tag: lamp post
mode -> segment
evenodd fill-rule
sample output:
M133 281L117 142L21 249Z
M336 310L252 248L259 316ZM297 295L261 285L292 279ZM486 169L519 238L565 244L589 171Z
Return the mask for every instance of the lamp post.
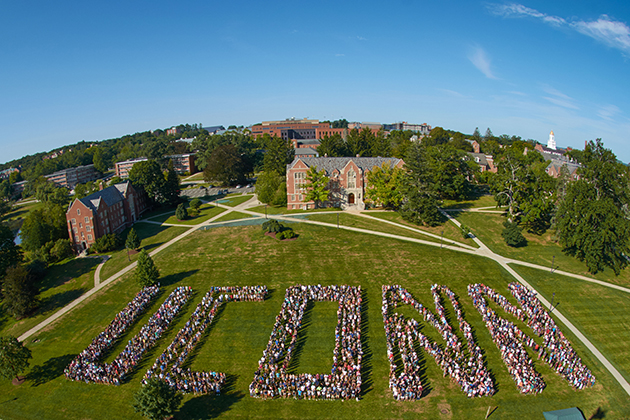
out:
M552 258L552 263L550 272L553 273L555 262L555 254Z
M555 298L555 293L556 292L552 293L552 297L550 312L553 311L554 307L553 306L553 302Z

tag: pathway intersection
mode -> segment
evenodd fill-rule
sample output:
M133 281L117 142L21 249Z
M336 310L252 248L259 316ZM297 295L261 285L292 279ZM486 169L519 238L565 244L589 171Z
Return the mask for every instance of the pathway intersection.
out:
M392 225L425 235L433 240L440 239L440 242L420 239L394 234L312 220L304 219L303 216L322 213L318 212L308 213L299 213L299 217L288 215L265 215L248 209L262 205L254 195L250 200L233 207L214 201L210 202L215 206L227 210L199 224L193 226L174 223L164 223L148 220L142 220L138 222L189 228L188 230L149 253L152 257L168 247L198 230L213 224L213 222L231 212L243 213L259 219L265 218L337 228L355 232L368 234L449 249L455 251L488 258L495 261L519 282L536 293L537 297L547 309L552 310L551 303L539 293L509 265L515 264L542 270L548 270L549 268L535 264L504 257L491 251L478 237L472 236L478 248L451 240L447 240L437 235L418 229L358 212L350 212L356 216ZM101 290L118 280L125 274L134 269L138 263L132 263L104 281L100 281L100 270L106 259L98 266L95 275L95 287L90 290L42 322L20 336L18 340L23 341L37 333L47 326L53 323ZM630 384L605 357L557 308L553 308L553 314L584 344L612 375L630 397ZM611 288L626 293L630 293L630 289L577 274L556 270L555 273L565 276ZM442 212L450 221L459 227L460 223L448 213L453 209ZM470 211L497 213L489 208L464 209L464 211ZM238 222L244 219L239 219L232 222Z

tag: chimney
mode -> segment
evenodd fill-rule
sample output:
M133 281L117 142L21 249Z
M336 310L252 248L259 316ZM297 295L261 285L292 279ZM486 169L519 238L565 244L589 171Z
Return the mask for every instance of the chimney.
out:
M524 150L523 155L525 155L525 157L528 153L528 147L525 147Z
M103 184L103 182L102 182L100 183L99 184L99 191L102 191L104 187Z
M356 154L356 157L358 158L361 156L358 154Z

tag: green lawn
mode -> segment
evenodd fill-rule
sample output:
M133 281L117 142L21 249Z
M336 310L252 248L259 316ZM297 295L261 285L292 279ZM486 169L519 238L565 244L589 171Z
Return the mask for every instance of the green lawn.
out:
M450 239L476 248L479 246L470 237L464 238L462 237L461 230L450 221L446 221L441 225L433 227L416 225L412 223L405 221L399 213L392 211L390 212L374 211L363 212L370 216L394 222L420 230L422 230L439 236L443 235L445 239Z
M232 207L235 207L241 204L250 200L250 199L254 196L250 194L246 195L237 194L239 195L229 194L231 195L225 196L230 198L221 199L220 202L221 204Z
M202 181L203 179L203 172L199 172L189 177L185 177L184 179L186 179L188 181ZM182 180L183 182L183 179Z
M365 229L419 239L431 242L440 243L440 239L431 237L420 233L414 232L404 228L395 226L387 223L383 223L347 213L339 213L339 222L340 226L345 226ZM310 220L321 221L337 225L337 214L317 214L305 216ZM446 239L445 238L444 243L458 245ZM463 242L463 239L457 242Z
M164 223L175 224L188 225L193 226L201 223L225 211L225 209L207 204L205 204L200 207L200 211L199 215L195 217L191 217L188 219L180 221L174 215L170 216L166 215L152 218L151 221L158 221Z
M38 282L40 304L34 315L28 318L18 321L9 315L0 306L0 331L4 334L18 336L53 314L57 310L61 308L94 287L94 272L97 266L101 262L101 258L72 258L50 265L44 278Z
M512 268L524 277L540 293L549 301L553 300L554 306L585 334L588 338L621 373L630 382L630 354L628 347L630 340L630 318L627 311L630 306L630 294L602 286L544 271L512 264Z
M331 207L325 208L305 210L297 209L288 210L285 206L267 206L266 212L270 215L291 214L297 214L319 212L331 212L340 211L340 209ZM254 207L247 209L250 211L258 212L265 215L265 206L263 205L261 206Z
M218 223L233 220L248 218L255 217L249 214L233 211L231 212L226 214L214 221Z
M129 275L70 313L57 324L26 341L33 355L26 382L17 387L6 381L0 383L0 417L15 419L45 418L50 419L141 419L132 409L133 394L138 390L142 376L185 323L210 286L265 284L271 291L265 302L227 303L186 364L194 370L217 370L228 374L228 385L220 396L185 396L175 419L226 418L338 418L355 420L379 418L408 419L417 418L482 419L489 405L497 408L491 419L542 418L542 411L578 406L588 418L600 408L609 419L621 418L630 412L630 399L599 363L568 331L564 332L598 380L593 388L575 392L545 365L532 358L547 384L543 394L525 397L517 391L483 322L466 293L466 285L480 281L506 295L511 277L495 263L483 258L406 242L311 225L294 226L300 237L294 241L274 241L263 235L259 226L241 227L223 227L193 233L156 256L164 292L108 357L113 357L150 316L175 286L192 286L195 293L171 327L142 361L125 383L118 387L67 381L62 373L64 367L102 330L136 293L138 288ZM285 288L296 284L348 284L362 287L363 392L361 401L299 401L291 399L267 401L249 398L248 389L284 298ZM381 284L399 284L407 288L422 303L433 309L430 286L434 281L448 285L458 296L467 321L471 324L479 344L485 351L486 362L499 392L490 398L467 399L458 386L443 376L433 359L420 352L428 394L419 401L395 402L388 388L388 363L381 311ZM308 320L300 334L304 341L296 372L329 372L333 347L336 304L314 303L305 315ZM457 328L450 306L445 306L453 327ZM422 320L407 307L401 307L401 312ZM424 323L423 331L431 338L438 338ZM601 299L592 303L593 307L610 305ZM578 291L584 283L577 283L570 288Z
M0 220L6 222L11 230L16 234L19 230L24 220L30 211L41 208L45 205L41 202L32 203L23 205L17 205L12 207L11 211L3 216Z
M495 207L497 204L493 195L482 195L474 199L461 201L449 200L444 200L442 208L449 209L466 209L470 208L491 207Z
M630 286L630 270L623 271L619 276L615 276L611 269L594 275L588 273L586 265L575 258L564 254L560 246L552 240L553 231L549 230L541 236L522 231L528 242L527 246L520 248L515 248L507 246L501 236L503 228L502 224L505 219L503 215L463 212L451 215L461 222L469 226L475 235L494 252L504 256L541 265L550 268L553 264L556 269L583 275L626 286Z
M185 232L188 228L162 226L154 224L138 222L133 227L141 240L141 248L151 251L169 241L179 235ZM107 254L112 256L105 264L101 272L101 280L105 280L119 271L129 264L137 259L138 255L134 254L129 255L126 249L123 249ZM126 238L127 229L122 236Z

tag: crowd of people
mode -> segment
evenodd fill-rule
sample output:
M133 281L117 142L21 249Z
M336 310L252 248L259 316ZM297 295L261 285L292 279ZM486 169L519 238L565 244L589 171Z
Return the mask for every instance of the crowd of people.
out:
M556 325L548 312L542 306L535 293L518 283L512 283L507 286L527 315L527 324L539 337L543 337L543 346L538 346L539 358L544 360L557 372L569 382L574 389L581 389L595 385L595 378L591 372L582 362L564 335Z
M157 294L159 290L159 286L145 287L115 318L109 326L93 340L91 344L73 360L65 370L65 374L68 379L80 381L119 385L125 375L133 369L141 359L144 353L152 347L169 325L172 320L192 294L192 289L186 286L176 288L142 328L128 343L124 350L109 364L97 362L117 341L120 337L146 308L148 304Z
M287 289L282 307L274 325L267 347L264 351L252 383L249 388L251 397L267 399L273 398L318 399L359 399L361 390L361 364L363 355L360 336L361 318L361 288L349 286L310 286L298 285ZM332 370L330 374L288 374L288 370L292 355L295 350L303 317L309 300L314 301L339 301L337 314L338 320L335 332L335 343Z
M176 336L173 341L157 359L154 364L146 373L142 383L144 383L154 375L164 380L172 387L184 393L204 394L215 393L219 394L226 377L225 373L215 372L193 371L189 368L181 368L189 354L195 347L207 327L211 325L220 306L225 303L233 301L237 302L248 301L263 301L268 292L267 286L246 286L242 287L214 287L203 297L190 318ZM213 295L219 293L215 300Z
M387 342L387 352L390 363L390 385L394 398L398 400L412 400L421 398L423 389L419 372L420 368L420 360L414 349L414 341L418 342L435 360L442 369L445 376L449 375L457 382L468 397L486 396L494 394L495 388L485 364L481 348L475 344L470 325L463 318L461 309L454 293L446 287L434 284L431 288L438 317L417 301L406 289L399 286L383 285L382 290L383 301L382 312ZM406 319L397 313L390 312L401 303L410 305L422 314L424 320L440 332L447 345L443 348L432 342L420 332L419 323L414 319ZM465 356L459 339L453 332L447 320L444 308L441 302L440 292L445 293L451 302L458 319L460 329L466 339L469 357ZM395 358L396 348L402 362L401 374L397 374L398 367Z

